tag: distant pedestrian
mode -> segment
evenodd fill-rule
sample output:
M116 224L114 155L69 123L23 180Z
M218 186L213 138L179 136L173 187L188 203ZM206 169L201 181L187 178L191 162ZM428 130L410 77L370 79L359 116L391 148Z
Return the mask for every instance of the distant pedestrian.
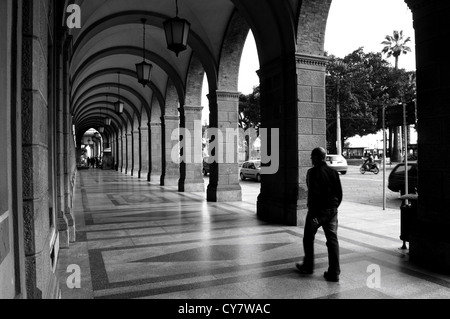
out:
M326 243L328 250L328 254L329 268L324 274L326 281L338 282L340 273L339 252L339 245L337 236L338 222L338 208L341 203L343 195L339 174L325 163L326 153L325 149L317 148L312 151L311 156L312 163L314 167L308 170L307 175L308 197L308 211L305 224L303 241L304 255L303 264L296 263L297 269L303 274L312 274L314 270L314 240L318 229L322 227L326 237Z

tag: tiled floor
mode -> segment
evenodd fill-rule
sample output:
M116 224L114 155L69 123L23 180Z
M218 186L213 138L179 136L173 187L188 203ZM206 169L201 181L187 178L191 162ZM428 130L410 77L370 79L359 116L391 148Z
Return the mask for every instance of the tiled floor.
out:
M245 191L243 202L225 203L207 203L202 193L179 193L175 187L161 187L112 171L90 170L78 172L74 208L77 227L77 241L68 250L61 250L57 269L62 291L62 298L164 298L201 299L345 298L450 298L450 277L421 269L409 262L407 251L399 249L402 243L399 239L399 211L392 209L383 210L379 207L343 202L339 214L339 234L342 277L339 283L327 283L322 275L327 268L327 255L324 236L321 229L316 238L316 272L311 276L302 276L296 272L294 264L303 257L302 240L303 228L267 224L258 220L255 214L256 192ZM65 283L71 273L66 272L69 265L78 265L81 269L81 289L69 289Z

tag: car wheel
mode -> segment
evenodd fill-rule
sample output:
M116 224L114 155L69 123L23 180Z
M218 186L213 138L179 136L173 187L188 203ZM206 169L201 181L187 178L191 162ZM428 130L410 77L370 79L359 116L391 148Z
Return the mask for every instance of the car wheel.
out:
M256 178L257 182L261 182L261 175L259 174L257 174Z
M243 173L240 173L240 177L242 181L245 181L246 179Z
M341 174L344 175L348 172L346 171L341 171Z

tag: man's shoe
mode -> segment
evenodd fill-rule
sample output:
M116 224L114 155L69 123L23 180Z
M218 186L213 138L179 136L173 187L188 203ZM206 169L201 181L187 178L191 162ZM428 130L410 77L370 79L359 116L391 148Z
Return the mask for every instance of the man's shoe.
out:
M332 282L339 282L339 275L331 275L327 272L324 272L324 277L327 281Z
M308 275L313 274L313 270L306 268L303 264L299 263L296 263L296 267L301 274L303 274Z

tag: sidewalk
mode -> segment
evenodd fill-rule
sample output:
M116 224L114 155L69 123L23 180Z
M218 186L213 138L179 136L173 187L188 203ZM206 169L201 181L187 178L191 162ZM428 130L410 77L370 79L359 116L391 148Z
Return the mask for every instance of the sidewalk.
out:
M339 236L342 273L340 283L327 283L322 275L327 268L327 251L324 234L319 230L315 243L316 264L315 275L304 277L296 272L294 263L302 260L303 253L302 244L303 228L268 224L258 220L255 213L255 192L245 195L243 202L221 203L207 203L203 193L178 193L176 187L161 187L112 171L91 170L78 172L75 197L75 209L78 241L67 250L61 250L57 270L63 299L82 298L220 299L325 298L450 298L450 277L427 271L409 263L407 250L400 250L402 242L399 238L399 211L367 205L343 202L339 214ZM81 270L81 289L68 289L66 282L70 274L67 270L69 265L78 265Z

